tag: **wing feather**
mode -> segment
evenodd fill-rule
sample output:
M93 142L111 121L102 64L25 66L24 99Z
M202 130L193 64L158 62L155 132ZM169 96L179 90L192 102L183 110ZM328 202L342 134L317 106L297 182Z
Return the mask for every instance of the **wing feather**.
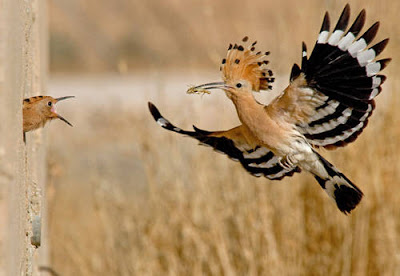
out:
M374 99L382 90L381 86L386 79L384 75L377 74L386 67L390 59L376 60L377 56L382 52L388 43L388 39L383 40L371 47L368 46L376 35L379 28L379 22L372 25L364 34L357 38L365 22L365 13L363 9L347 32L350 10L349 5L346 5L332 34L329 30L329 14L325 15L321 30L311 56L307 59L306 47L303 42L302 51L302 67L299 73L297 66L293 66L294 73L289 86L279 98L266 107L272 112L278 112L283 110L288 114L287 118L298 127L299 131L307 138L309 143L317 147L321 146L331 149L345 145L355 140L367 125L369 118L372 114L375 106Z
M279 180L287 176L291 176L296 172L300 172L299 167L288 168L282 167L278 159L268 148L252 143L248 133L242 125L226 131L217 131L213 132L202 130L194 126L193 125L194 131L187 131L177 127L164 118L153 104L149 102L149 108L151 113L158 124L168 130L191 137L199 141L200 144L212 147L216 151L224 154L234 161L239 161L244 168L251 174L258 177L263 176L272 180Z

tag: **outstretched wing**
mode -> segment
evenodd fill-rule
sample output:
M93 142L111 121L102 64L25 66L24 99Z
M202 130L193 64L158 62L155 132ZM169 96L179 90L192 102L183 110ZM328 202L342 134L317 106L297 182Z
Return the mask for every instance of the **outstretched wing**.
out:
M251 174L258 177L263 176L273 180L279 180L286 176L291 176L296 172L300 172L299 167L285 168L281 166L277 157L267 148L252 143L249 138L249 134L242 125L227 131L210 132L199 129L194 126L193 125L194 131L189 131L183 130L175 126L162 116L158 110L153 104L149 102L149 108L152 115L159 125L168 130L181 134L186 135L198 140L203 145L211 146L215 151L226 154L231 160L239 161L246 170Z
M365 11L362 10L348 31L346 32L350 14L350 6L346 5L332 34L329 33L330 25L329 16L326 12L317 42L309 59L307 59L306 47L303 42L303 56L301 69L295 64L292 70L291 83L282 96L273 102L272 109L289 111L300 132L304 134L309 143L317 147L321 146L331 149L345 145L355 140L366 126L375 106L374 99L381 91L381 86L387 77L377 74L386 67L390 59L374 60L383 51L388 42L386 39L368 48L368 46L378 32L379 22L372 25L361 37L357 38L365 22Z

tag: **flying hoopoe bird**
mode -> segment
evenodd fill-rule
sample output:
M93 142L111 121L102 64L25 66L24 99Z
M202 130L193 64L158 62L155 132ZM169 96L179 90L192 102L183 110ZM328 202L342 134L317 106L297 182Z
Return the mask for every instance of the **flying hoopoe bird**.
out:
M67 96L58 98L54 98L50 96L34 96L34 97L23 99L23 124L24 142L25 140L25 133L39 128L44 127L47 122L57 118L72 126L66 119L56 112L55 106L57 102L67 99L75 97L73 96Z
M320 147L331 149L344 146L356 140L366 126L375 106L374 99L381 91L381 86L386 77L377 73L385 68L391 59L375 60L388 43L388 38L372 46L368 46L378 32L379 22L374 23L363 35L357 37L365 23L365 10L361 11L351 27L347 30L350 14L350 6L346 5L332 33L330 33L330 18L326 12L316 44L309 58L303 41L301 69L296 63L292 67L289 86L267 106L263 105L256 101L252 93L271 89L272 73L266 66L268 62L265 58L269 53L255 52L255 42L249 46L229 45L227 56L222 61L221 67L223 82L206 83L189 89L187 93L207 93L212 89L222 89L235 106L241 125L226 131L205 131L194 127L194 131L186 131L175 126L162 116L153 104L149 103L150 111L157 122L165 129L195 138L202 144L207 145L237 161L250 173L255 176L263 176L272 180L279 180L302 170L310 172L320 185L335 202L342 213L348 214L358 205L363 195L360 189L314 149ZM243 42L247 42L248 38L244 37Z

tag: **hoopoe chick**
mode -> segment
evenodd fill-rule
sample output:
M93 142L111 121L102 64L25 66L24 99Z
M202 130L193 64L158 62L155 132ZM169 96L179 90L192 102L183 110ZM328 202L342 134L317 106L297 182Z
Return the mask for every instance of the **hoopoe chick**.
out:
M168 130L192 137L237 161L252 175L265 177L272 180L279 180L302 170L311 173L320 185L343 213L348 214L359 204L363 195L360 189L334 166L320 155L315 149L321 147L332 149L344 146L356 140L366 126L375 106L374 98L382 91L381 86L387 77L378 73L389 63L390 59L375 60L388 44L388 38L370 47L379 27L379 22L372 25L366 32L359 36L365 22L365 10L361 11L349 29L350 6L346 5L333 31L330 33L330 21L328 13L325 14L320 32L312 53L308 59L305 43L303 43L301 68L295 63L292 68L288 87L267 106L256 101L252 92L271 89L272 72L266 68L267 62L264 57L270 52L264 54L255 51L255 43L244 47L240 45L229 46L227 56L222 61L221 68L223 81L205 84L190 88L189 93L207 93L212 89L221 89L232 100L242 125L225 131L205 131L194 127L194 131L186 131L175 126L162 116L155 106L149 102L150 111L159 125ZM246 36L242 42L248 42Z
M67 96L58 98L54 98L50 96L37 96L29 98L23 100L23 128L24 136L25 138L25 133L42 127L48 122L54 119L59 119L63 121L68 125L72 126L72 124L66 120L66 119L56 112L55 106L58 102L67 99L75 97L73 96Z

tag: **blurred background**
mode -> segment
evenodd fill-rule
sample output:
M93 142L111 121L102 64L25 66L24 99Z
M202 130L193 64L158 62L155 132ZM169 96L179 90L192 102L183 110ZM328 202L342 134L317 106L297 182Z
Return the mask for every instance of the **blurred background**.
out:
M365 197L353 214L345 217L310 175L299 174L279 182L250 176L238 164L207 148L197 146L197 142L163 130L152 120L146 102L151 101L159 107L163 115L181 127L190 129L192 124L207 130L228 129L238 124L234 107L224 94L217 91L205 96L185 94L189 85L220 80L219 65L229 44L237 42L246 35L252 40L258 40L258 50L271 51L270 66L277 78L272 92L264 92L256 97L265 104L287 86L291 66L301 61L301 41L306 42L310 53L319 32L324 13L328 9L334 26L346 1L198 0L143 1L133 0L49 0L49 21L50 77L46 93L53 96L75 95L76 99L61 103L57 109L75 126L71 128L57 120L43 130L49 133L48 167L49 230L51 249L51 268L60 275L397 275L400 270L400 202L399 121L400 109L398 60L400 49L398 14L400 2L393 0L371 1L351 1L351 21L363 7L367 12L366 29L379 19L381 28L374 43L390 36L390 43L381 58L392 57L393 61L384 72L388 78L376 102L377 107L368 127L357 141L347 147L333 152L321 150L323 154L364 191Z

